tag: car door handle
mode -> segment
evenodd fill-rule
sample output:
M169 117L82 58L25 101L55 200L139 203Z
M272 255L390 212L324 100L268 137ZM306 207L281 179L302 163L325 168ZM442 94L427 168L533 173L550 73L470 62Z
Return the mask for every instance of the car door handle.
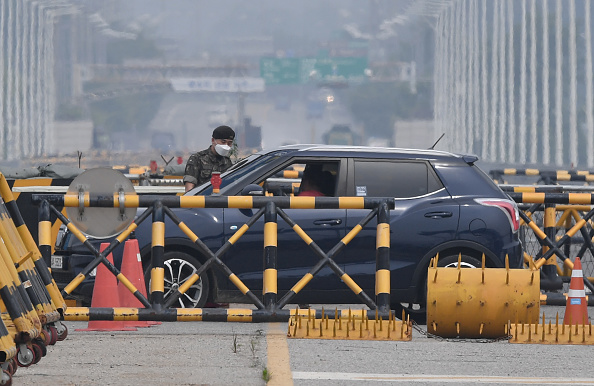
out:
M432 218L436 219L439 218L443 218L452 217L453 213L451 212L428 212L423 215L428 218Z
M341 225L342 221L341 219L326 219L324 220L314 220L314 225L331 226Z

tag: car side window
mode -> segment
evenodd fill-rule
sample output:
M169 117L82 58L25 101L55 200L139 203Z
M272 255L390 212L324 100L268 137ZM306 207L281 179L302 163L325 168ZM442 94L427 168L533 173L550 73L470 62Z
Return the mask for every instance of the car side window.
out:
M303 194L304 187L302 183L304 177L316 180L317 189L319 189L320 194L315 194L322 196L335 196L336 188L336 183L339 163L336 161L314 161L308 162L293 163L274 173L265 180L263 185L266 195L298 195Z
M291 164L269 176L263 183L265 195L270 196L287 196L296 194L298 191L300 178L303 172L304 166L303 164Z
M355 196L407 198L421 196L435 191L441 189L442 185L440 181L426 162L418 161L355 161Z

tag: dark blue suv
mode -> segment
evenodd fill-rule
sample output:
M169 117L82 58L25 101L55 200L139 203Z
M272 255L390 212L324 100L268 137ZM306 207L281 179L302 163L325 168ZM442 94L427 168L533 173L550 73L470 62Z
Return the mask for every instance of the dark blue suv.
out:
M439 266L456 265L460 253L464 267L478 267L484 253L487 267L504 267L506 254L512 268L522 268L522 248L518 237L519 215L516 204L475 164L477 157L431 150L313 145L291 145L255 154L243 159L222 175L221 195L233 196L251 194L286 195L299 193L300 171L314 165L325 173L324 195L339 197L348 196L395 197L395 208L390 211L391 255L391 307L398 312L404 308L418 321L423 321L425 314L427 268L431 259L439 253ZM287 213L326 253L370 212L356 209L287 209ZM253 216L256 210L229 208L182 209L174 209L177 216L214 252ZM320 260L288 224L278 218L278 292L281 297ZM228 251L221 259L256 294L261 293L263 278L263 237L264 219L260 218ZM335 258L336 263L370 295L374 295L376 260L376 223L373 219ZM167 218L165 232L166 292L182 283L205 259L193 242ZM179 307L201 307L207 302L248 302L221 270L213 269L203 276L180 300ZM358 297L327 267L320 271L294 300L299 303L359 303ZM77 240L66 233L57 246L56 254L62 255L67 263L52 270L60 287L68 283L64 278L73 277L92 259ZM145 220L136 230L148 285L150 265L151 223ZM209 183L191 190L187 195L211 195L213 190ZM92 281L86 280L78 293L89 299ZM117 265L122 253L116 250L113 255Z

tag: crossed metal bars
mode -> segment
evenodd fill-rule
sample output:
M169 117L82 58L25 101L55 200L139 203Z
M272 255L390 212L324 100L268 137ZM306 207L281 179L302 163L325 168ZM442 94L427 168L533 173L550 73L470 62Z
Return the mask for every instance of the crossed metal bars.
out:
M145 309L111 308L100 308L90 309L69 307L69 320L149 320L172 321L179 320L268 321L287 321L293 311L283 309L309 282L323 267L329 266L369 309L385 317L390 315L390 243L389 212L394 206L394 200L389 198L345 197L302 197L194 196L114 195L110 196L85 193L80 202L78 194L54 195L39 194L31 196L33 203L39 206L39 222L47 222L52 211L91 252L96 258L64 288L63 295L68 295L100 264L104 264L141 303ZM54 205L69 207L147 207L145 211L100 253L89 241ZM256 306L257 310L183 309L170 308L200 277L206 270L213 267L222 270L231 282ZM188 226L175 215L171 208L220 208L259 209L256 213L225 242L214 254ZM307 233L286 214L283 209L369 209L370 213L351 230L326 254ZM140 292L106 257L134 231L134 230L152 214L151 275L151 293L149 302ZM169 217L198 248L207 259L202 266L165 300L164 295L164 216ZM221 259L230 247L263 215L265 220L264 237L263 296L261 300L229 269ZM279 300L277 288L277 214L283 219L319 257L320 261ZM376 216L378 220L376 247L376 303L333 260L347 244Z
M579 230L584 237L584 243L577 256L582 256L587 247L594 256L594 246L588 233L584 226L594 217L594 208L590 208L594 203L594 194L584 193L560 193L554 190L559 187L552 187L548 188L518 188L517 191L507 193L515 202L533 204L527 211L520 211L520 216L527 226L533 231L542 247L542 256L533 263L537 269L547 265L555 265L555 256L560 258L566 267L573 269L573 262L567 257L567 253L561 250L562 246L566 245ZM587 209L588 213L579 220L574 211L563 215L562 220L566 222L569 218L568 216L573 215L576 221L575 225L567 229L565 233L558 241L554 241L557 224L555 213L557 204L564 204L583 205L582 209ZM544 230L540 229L530 217L531 213L539 209L540 205L545 205ZM584 284L594 293L594 286L587 277L584 277Z

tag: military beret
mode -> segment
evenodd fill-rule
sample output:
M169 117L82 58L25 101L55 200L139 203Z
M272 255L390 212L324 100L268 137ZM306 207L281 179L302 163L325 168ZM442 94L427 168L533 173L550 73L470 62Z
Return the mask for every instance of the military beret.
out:
M229 139L233 140L235 136L235 133L233 129L228 126L222 125L224 126L218 126L218 127L214 129L212 136L215 139Z

